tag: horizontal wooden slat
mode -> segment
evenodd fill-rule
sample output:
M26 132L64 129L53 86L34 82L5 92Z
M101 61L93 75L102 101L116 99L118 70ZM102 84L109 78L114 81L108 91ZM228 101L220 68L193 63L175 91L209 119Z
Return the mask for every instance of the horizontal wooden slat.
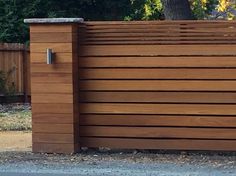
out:
M236 115L236 105L221 105L197 104L138 104L116 103L81 103L80 106L80 113L106 114L178 114L182 115L186 114L191 115Z
M45 63L43 64L31 64L31 73L72 73L72 65L70 64L51 64L49 65Z
M33 143L53 143L58 144L56 143L63 144L72 144L74 141L74 134L56 134L40 133L34 133L33 131L32 136Z
M217 56L211 57L198 57L190 56L188 57L79 57L79 67L114 67L112 68L121 67L159 67L157 68L164 67L191 67L189 68L196 67L225 67L229 68L232 67L236 67L236 57L221 57Z
M73 103L73 94L53 94L47 93L49 94L34 94L31 98L31 103L66 103L64 104L69 103Z
M204 32L206 33L189 32L185 32L185 30L181 30L177 32L168 31L166 28L166 32L150 32L147 30L139 33L131 32L126 32L122 33L116 32L118 33L112 33L104 31L102 32L104 33L93 33L88 31L86 34L86 38L94 40L98 39L111 40L115 40L119 38L126 40L129 40L129 38L138 37L137 41L140 40L152 40L160 38L161 41L178 40L193 40L191 41L197 40L197 41L201 40L205 41L206 39L213 40L215 37L216 41L220 39L225 41L231 37L232 37L232 41L236 39L235 30L233 34L233 32L218 32L210 33ZM163 39L166 37L166 40Z
M236 139L236 129L218 128L190 128L178 127L180 128L172 127L115 127L93 126L80 126L80 136L91 137L120 137L141 138L170 138L199 139Z
M53 63L54 65L68 63L66 64L71 63L72 63L73 53L55 53L55 57L53 61ZM46 64L46 51L43 53L31 53L31 64L36 64L34 63L41 64Z
M116 90L124 90L128 91L134 90L139 91L137 90L152 91L236 91L236 81L199 81L193 80L195 81L185 80L140 80L136 81L132 80L90 80L83 81L81 79L80 84L80 90L111 90L109 91Z
M175 55L184 56L186 55L191 56L214 56L221 55L219 56L228 55L232 55L230 56L236 55L236 50L235 52L236 45L207 45L207 47L204 45L129 45L125 46L121 45L108 45L104 46L100 45L91 45L88 47L81 47L80 52L79 51L80 56L166 56L171 56ZM35 51L42 52L43 52L46 46L39 45L33 46ZM61 48L60 52L67 50L67 46L64 46L65 48L64 49L62 44L61 44L57 46L54 46L57 52L57 48Z
M60 32L53 32L55 33L50 32L46 32L44 33L41 32L37 33L31 33L30 38L31 42L34 43L43 43L47 42L51 43L49 42L62 43L70 43L74 41L75 41L76 37L77 37L77 33L62 32L58 33Z
M153 33L157 34L160 33L164 33L168 34L177 33L181 35L184 35L190 33L197 33L202 34L206 33L210 35L215 34L217 37L217 34L231 33L234 34L236 26L232 27L228 26L221 26L217 28L209 27L207 29L207 26L201 27L203 26L195 26L193 27L189 25L182 27L182 26L177 24L175 29L174 26L163 26L161 25L151 26L151 28L147 28L139 26L131 26L124 28L124 25L122 28L118 28L115 26L108 26L108 25L103 28L97 28L96 30L96 27L88 26L86 27L87 31L86 31L88 36L90 33L95 35L99 33L146 33Z
M71 93L73 92L73 88L72 84L65 84L59 83L61 84L51 83L52 84L48 83L33 83L31 86L32 97L35 95L33 94L40 93L52 93L56 94L59 93L57 94Z
M115 69L80 69L79 78L82 79L236 79L236 69L155 69L157 68L149 69L117 69L113 68Z
M236 116L183 116L175 115L177 116L171 115L173 116L167 115L91 115L93 114L87 115L83 115L83 114L79 116L80 120L80 125L95 125L104 126L108 125L117 126L132 126L130 127L137 126L172 126L193 127L236 127Z
M46 48L50 48L52 49L54 53L70 53L74 51L72 47L74 47L76 46L71 43L31 43L30 46L30 50L31 52L40 53L44 53L46 52Z
M49 73L41 72L37 72L35 73L31 73L31 82L34 83L62 83L69 84L73 82L72 78L72 74L70 73Z
M36 133L43 133L60 134L73 134L74 132L74 128L75 124L60 124L59 120L58 122L56 122L52 124L38 123L34 123L32 124L33 132Z
M32 114L32 118L34 123L35 123L52 124L50 123L54 124L56 122L64 124L68 124L75 123L77 122L77 118L75 119L73 119L73 114L71 113L41 113L40 111L36 113L36 112L33 111Z
M115 40L109 41L104 40L104 41L91 40L83 42L82 46L83 45L118 45L116 44L125 45L129 45L133 44L142 45L158 45L158 44L162 45L175 44L173 45L191 44L197 44L195 45L202 44L207 44L205 45L212 44L227 44L225 45L232 44L236 44L236 40L216 40L212 39L212 40L203 39L198 41L196 40L192 40L188 41L184 40L174 40L176 41L169 40L163 41L155 40L157 41L149 40L138 40L134 41L130 40L126 40L124 39L123 41Z
M125 103L134 102L157 103L236 103L236 93L228 92L81 92L79 96L79 101L82 102L115 102L115 103L120 102L127 102Z
M135 149L162 149L183 150L209 150L230 151L235 151L236 147L236 141L234 140L191 140L179 139L175 140L161 139L133 139L127 138L129 139L111 138L100 138L85 137L81 138L81 146L84 147L105 147L114 148Z
M73 106L72 104L60 103L53 104L51 103L44 104L36 103L32 103L32 107L33 113L40 114L38 113L45 114L67 114L71 113L72 114L74 113Z
M59 32L70 32L68 33L76 32L76 28L73 27L73 25L57 24L47 24L46 26L41 24L31 24L30 27L30 31L31 35L33 33L43 33L48 32L52 33Z

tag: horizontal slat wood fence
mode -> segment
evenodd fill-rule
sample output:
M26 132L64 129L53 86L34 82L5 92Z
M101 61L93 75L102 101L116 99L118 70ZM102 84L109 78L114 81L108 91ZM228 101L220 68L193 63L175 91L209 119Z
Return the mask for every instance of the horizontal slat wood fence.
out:
M21 95L26 95L26 96L30 94L30 68L29 51L23 44L13 43L3 43L1 44L0 45L0 71L2 71L7 75L9 84L14 86L15 90L14 94Z
M151 21L147 22L85 22L81 24L31 24L32 80L33 124L33 135L34 151L47 151L66 152L77 151L75 147L99 147L149 149L205 150L221 150L236 151L236 145L236 22L232 21ZM55 64L48 67L45 63L45 48L52 48L56 55Z

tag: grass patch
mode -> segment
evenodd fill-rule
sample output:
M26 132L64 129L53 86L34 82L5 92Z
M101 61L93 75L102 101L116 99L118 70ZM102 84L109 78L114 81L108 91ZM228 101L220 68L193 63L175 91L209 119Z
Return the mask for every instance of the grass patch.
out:
M31 111L29 106L23 105L3 105L1 106L0 117L0 131L28 131L32 129L31 122Z

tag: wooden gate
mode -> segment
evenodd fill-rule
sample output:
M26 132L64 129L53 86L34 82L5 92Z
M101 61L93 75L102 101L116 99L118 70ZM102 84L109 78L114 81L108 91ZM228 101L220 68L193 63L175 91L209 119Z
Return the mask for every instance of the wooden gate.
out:
M71 53L76 53L71 68L66 60L67 46L65 37L61 37L60 41L54 41L57 34L63 36L62 32L54 32L54 37L47 39L46 43L32 43L33 52L44 52L45 47L53 48L57 56L57 63L48 70L39 68L36 62L32 63L41 75L53 72L54 81L48 85L56 89L55 97L51 94L53 90L48 91L42 87L33 84L32 92L34 132L34 151L53 151L60 152L75 151L80 147L100 147L146 149L208 150L236 150L236 22L228 21L152 21L148 22L86 22L78 24L77 31L70 34L74 39L77 35L75 47L72 41ZM65 111L69 111L70 104L74 106L70 122L65 122ZM36 30L30 34L34 40L43 38L41 33ZM64 77L69 70L72 76L73 84ZM37 29L41 25L42 30L48 27L44 24L38 25L32 25L31 29ZM63 144L76 144L77 148L63 148ZM51 82L45 78L40 82L40 78L34 74L40 84L44 80ZM53 24L58 31L62 24ZM42 110L49 105L52 109ZM56 79L61 80L55 84ZM45 97L41 96L42 90ZM44 121L39 118L44 116ZM76 63L78 70L74 68ZM35 56L32 60L37 60Z

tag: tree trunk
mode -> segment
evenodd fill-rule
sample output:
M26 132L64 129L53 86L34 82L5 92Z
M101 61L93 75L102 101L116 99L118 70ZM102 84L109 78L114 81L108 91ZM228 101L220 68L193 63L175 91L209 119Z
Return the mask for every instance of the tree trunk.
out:
M162 4L163 4L164 10L165 19L168 20L190 20L194 19L190 6L189 1L187 0L161 0Z

